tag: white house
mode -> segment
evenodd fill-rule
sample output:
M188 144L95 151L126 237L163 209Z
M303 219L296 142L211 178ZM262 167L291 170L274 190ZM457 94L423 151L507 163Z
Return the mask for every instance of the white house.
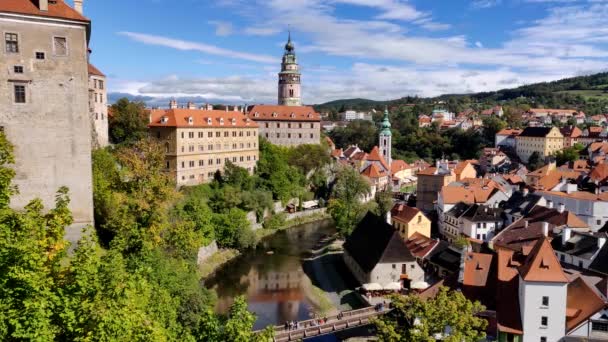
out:
M376 283L384 288L393 283L400 283L407 288L411 283L425 280L424 272L398 232L384 219L375 215L368 213L346 240L344 244L344 259L345 263L356 279L363 285L367 284Z

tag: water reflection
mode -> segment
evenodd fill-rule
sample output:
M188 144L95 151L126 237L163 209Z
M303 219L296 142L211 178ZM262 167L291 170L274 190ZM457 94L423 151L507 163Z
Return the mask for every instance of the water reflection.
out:
M290 320L301 320L310 318L310 313L316 311L315 298L311 281L302 268L301 258L304 254L317 247L320 240L336 232L331 221L322 221L301 226L277 233L264 241L257 250L246 253L230 264L224 267L212 278L206 281L205 285L216 290L218 297L216 310L220 313L226 313L233 302L234 297L240 295L246 295L249 305L249 309L257 314L258 318L253 328L257 329L262 328L270 324L278 324Z

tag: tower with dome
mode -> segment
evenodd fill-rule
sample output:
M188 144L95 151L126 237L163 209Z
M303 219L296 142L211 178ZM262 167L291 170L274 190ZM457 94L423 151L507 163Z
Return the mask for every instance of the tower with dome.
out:
M281 70L278 76L278 105L293 106L301 106L302 103L301 98L301 76L295 52L295 47L291 39L291 35L289 32L288 41L285 46L284 56L282 57Z

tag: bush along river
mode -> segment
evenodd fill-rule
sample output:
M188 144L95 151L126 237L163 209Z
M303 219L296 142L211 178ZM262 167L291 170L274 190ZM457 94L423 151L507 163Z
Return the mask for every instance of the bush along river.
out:
M205 286L216 291L218 298L216 309L217 313L226 313L236 296L245 295L249 304L249 309L258 316L253 329L261 329L269 325L281 324L290 320L304 320L316 316L321 317L338 311L359 308L364 305L353 291L357 285L343 263L341 251L334 246L340 244L335 241L336 230L332 220L323 220L293 227L276 233L264 239L255 250L246 252L222 267L211 277L204 281Z

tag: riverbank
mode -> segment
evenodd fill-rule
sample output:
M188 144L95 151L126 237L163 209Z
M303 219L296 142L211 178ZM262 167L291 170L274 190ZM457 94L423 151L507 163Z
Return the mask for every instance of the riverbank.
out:
M221 249L212 255L199 266L199 271L200 279L203 280L211 276L224 265L230 262L242 254L239 251L234 249ZM254 232L258 243L264 239L278 232L301 225L326 220L332 218L326 213L315 213L311 215L298 217L287 221L281 227L274 229L259 229Z
M235 249L220 249L215 253L208 258L198 267L200 279L204 279L208 277L213 274L216 270L220 268L225 264L231 261L240 255L239 251Z
M273 229L259 229L254 232L256 236L257 241L261 241L261 240L278 232L287 229L292 228L296 226L320 221L332 218L328 213L324 212L322 213L315 213L310 215L297 217L293 219L288 220L280 227Z

